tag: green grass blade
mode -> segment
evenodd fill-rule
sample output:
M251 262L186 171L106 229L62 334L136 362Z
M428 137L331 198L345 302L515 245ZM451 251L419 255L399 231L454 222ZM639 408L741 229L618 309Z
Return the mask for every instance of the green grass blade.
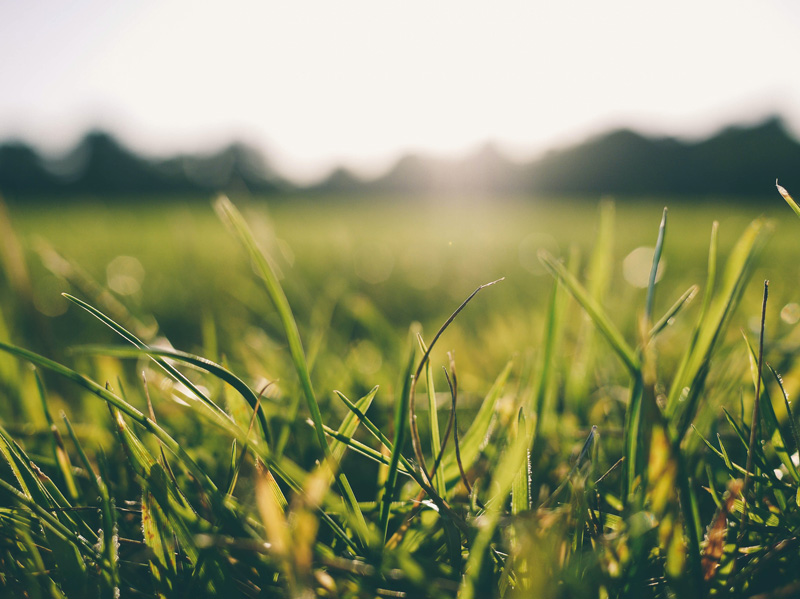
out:
M761 399L759 403L760 411L760 418L763 425L762 435L769 440L772 446L781 462L787 469L794 482L800 485L800 475L791 457L791 451L787 448L791 447L784 435L774 410L771 398L769 394L766 381L763 372L760 390ZM751 377L756 385L758 377L758 353L746 337L745 342L747 346L750 360Z
M306 360L297 324L286 296L271 265L259 247L241 214L227 198L222 196L215 202L214 207L222 221L229 227L246 250L253 266L264 283L269 297L278 313L287 341L291 357L301 385L314 425L320 447L328 454L329 450L322 426L323 422L314 390L310 378Z
M0 342L0 350L14 355L52 371L72 381L119 410L142 426L157 438L174 454L183 462L206 490L212 495L216 495L217 490L216 486L203 469L186 453L185 449L163 429L137 409L126 402L121 398L90 379L69 368L33 352Z
M718 449L709 441L699 433L696 428L692 428L708 448L724 462L729 472L732 476L736 476L738 474L746 474L746 470L742 467L737 465L732 462L721 440L718 435L718 441L720 445L720 449Z
M160 599L166 599L172 588L171 581L177 578L175 558L175 549L171 538L164 526L165 516L151 494L145 491L142 497L141 509L142 529L145 544L151 549L152 555L148 560L154 587Z
M435 460L441 446L438 417L438 409L436 399L433 374L430 359L425 364L425 371L428 403L430 418L430 433L432 454ZM439 496L446 499L446 491L444 469L440 467L436 471L432 483ZM427 352L428 348L421 336L422 335L418 335L418 340L423 355Z
M715 220L712 224L707 265L707 269L706 288L699 320L702 323L710 307L711 301L714 295L714 289L716 284L717 274L717 262L719 240L719 222Z
M641 488L636 482L641 482L644 466L644 452L642 424L642 419L644 395L644 382L641 375L637 374L632 381L629 401L625 412L624 431L625 462L623 464L623 470L624 474L622 492L622 499L628 503L632 498L632 494L637 488ZM639 494L638 498L643 500L643 495ZM634 509L642 507L634 505Z
M627 344L622 335L599 304L591 297L585 289L569 271L546 251L539 251L539 257L544 266L557 278L562 281L566 288L587 313L632 375L636 374L640 368L639 359L633 349Z
M571 356L570 362L565 374L567 378L565 397L570 398L573 409L582 416L586 414L592 381L592 377L598 354L597 332L591 318L583 311L576 346L575 355ZM614 271L614 258L613 251L615 235L615 220L616 212L614 202L609 200L601 201L597 238L590 256L587 273L588 289L589 295L598 305L602 305L609 289Z
M640 323L641 344L637 350L637 358L640 368L631 372L633 379L630 398L625 413L624 429L625 459L622 470L626 475L623 479L623 498L630 502L633 510L639 510L643 507L644 495L641 491L646 489L649 466L648 462L652 462L652 447L648 445L653 435L657 435L663 418L660 409L656 403L654 388L656 384L656 358L654 348L648 344L650 338L644 336L651 326L657 275L665 239L668 209L664 208L653 256L643 318ZM639 486L637 481L645 484Z
M693 300L699 289L698 285L693 285L687 289L661 318L653 325L648 334L648 338L652 339L664 330L668 326L681 310Z
M391 453L389 469L383 493L379 528L382 533L383 542L386 543L391 506L396 494L396 486L401 450L406 440L408 432L408 418L407 418L415 354L413 350L409 352L408 361L403 373L402 390L395 403L394 425L395 429L392 453Z
M58 565L59 577L63 579L65 589L70 593L78 593L85 589L87 569L79 544L81 537L78 525L64 509L71 507L55 487L51 486L52 493L48 491L43 480L45 476L19 446L10 437L4 428L0 425L0 452L6 460L22 490L15 493L24 496L27 508L39 515L39 511L31 509L31 503L42 510L47 510L48 516L52 519L45 523L45 534L49 547ZM50 515L50 510L56 510L54 515Z
M514 363L510 361L496 378L484 399L472 423L465 434L459 437L459 444L462 463L465 470L469 470L478 458L490 434L495 417L499 400L504 390ZM446 476L446 480L448 485L460 480L461 476L456 459L455 448L448 450L442 461Z
M197 518L192 510L185 507L178 495L178 491L168 482L168 478L164 469L142 443L128 424L119 410L111 408L111 412L115 422L118 436L127 454L128 461L141 483L143 491L152 495L155 501L167 516L170 532L176 536L181 546L193 562L197 560L198 555L191 529ZM111 521L106 524L111 525Z
M0 487L11 495L15 500L26 508L38 518L46 528L54 533L60 539L74 546L80 553L97 561L102 562L94 548L87 540L68 528L63 524L44 507L40 505L29 496L11 485L4 480L0 478Z
M680 368L672 382L668 397L665 411L668 421L674 423L676 438L682 438L688 429L696 411L711 358L742 296L758 255L766 244L766 238L772 227L761 218L750 224L738 241L729 255L722 281L719 294L709 303L707 312L699 323L693 342L688 347ZM681 401L681 396L688 387L689 391L686 401Z
M333 441L330 446L339 445L344 449L349 448L365 457L378 463L388 466L391 464L391 459L380 452L352 438L352 436L343 434L325 425L325 429L326 435ZM402 460L398 466L398 472L407 475L411 472L403 465Z
M115 594L118 594L121 582L119 568L119 536L115 505L106 485L102 483L99 487L101 491L100 500L100 507L102 526L99 543L107 564L111 584ZM104 466L105 462L100 460L99 465L104 479L108 478Z
M136 475L143 479L147 479L150 473L152 467L156 464L157 460L142 443L126 423L121 412L117 409L111 408L111 413L115 424L119 439L127 454L129 464Z
M706 319L714 294L716 284L717 270L718 236L719 226L718 221L714 221L712 225L707 264L707 274L704 295L699 317L694 328L690 339L673 379L673 385L678 384L685 379L693 355L696 349L702 326ZM673 417L676 409L674 399L672 404L668 402L665 411L669 420ZM697 379L696 372L693 378ZM684 393L682 387L680 393ZM681 429L680 425L675 429Z
M19 580L26 596L34 598L44 596L37 593L40 586L50 595L43 595L58 599L67 599L62 590L53 578L53 572L49 572L39 548L41 544L32 537L31 530L37 526L31 518L24 519L19 518L14 522L4 523L0 518L0 535L6 538L16 540L16 545L14 559L18 568L16 574L12 571L4 572L4 590L7 596L12 596L13 592L8 586L9 579L24 577L26 581ZM7 571L13 568L7 567ZM6 566L10 566L7 562Z
M794 443L795 450L800 452L800 434L798 432L794 416L793 416L788 395L784 387L782 377L769 363L766 364L779 386L783 398L788 420Z
M516 515L531 508L530 492L531 464L531 459L530 452L527 452L526 458L523 467L519 469L512 483L511 492L511 514ZM512 445L516 440L517 436L528 434L526 421L523 410L520 410L517 418L512 427L511 434Z
M492 488L495 492L493 498L488 502L486 511L482 517L483 521L470 551L466 567L466 572L458 596L463 599L471 599L478 596L478 581L480 577L486 553L490 546L502 513L502 508L520 470L524 469L528 453L528 449L532 440L529 434L518 434L503 453L492 477Z
M102 322L133 345L142 350L152 349L132 333L106 315L89 304L64 292L64 297L77 305ZM230 419L229 415L212 401L209 397L195 386L192 382L169 363L157 356L150 356L154 361L172 377L179 382L187 387L198 399L223 417Z
M787 203L800 218L800 208L786 189L779 185L776 178L776 186L778 191Z
M337 439L345 438L351 440L358 427L359 421L356 412L351 411L344 418L337 432ZM358 411L365 414L368 410L378 390L378 386L375 386L364 396L355 402L354 406L358 409ZM345 442L338 440L331 443L331 452L337 462L341 460L344 455L346 448Z
M234 374L224 367L208 359L192 354L176 350L155 348L151 347L137 348L110 346L99 346L89 345L71 348L74 353L98 354L121 358L137 358L144 355L170 359L188 364L207 372L229 385L243 397L254 411L258 403L258 396L247 384ZM269 429L263 410L258 409L257 413L264 437L270 447Z
M657 278L659 264L663 250L664 241L665 237L667 220L667 208L665 207L663 211L662 218L659 228L657 240L655 247L647 292L645 308L645 313L646 323L649 325L652 321L655 291L655 286Z
M365 428L387 449L390 455L393 453L393 445L381 430L354 404L345 396L340 392L335 390L334 392L356 416L360 422L364 424ZM399 462L408 472L412 472L413 468L407 458L400 451L399 456Z
M754 466L751 472L757 469L764 474L765 477L774 479L775 475L772 468L768 464L769 461L764 451L764 446L760 443L754 448L753 457L753 462ZM722 409L727 421L736 434L741 444L742 448L746 453L749 449L749 426L742 427L735 421L730 413L724 408ZM718 441L727 467L732 470L736 469L744 475L747 471L744 467L733 464L722 442L719 434L717 434Z
M297 324L286 296L272 267L265 255L261 250L241 214L226 197L220 196L213 205L219 217L231 230L247 252L256 271L265 285L267 293L277 312L286 337L291 357L301 385L311 417L318 442L326 457L331 458L330 449L325 435L322 417L310 377L308 367ZM358 523L357 532L363 544L367 538L366 524L348 480L338 467L334 466L336 470L335 477L340 490Z
M557 344L561 327L561 323L565 310L564 301L565 297L562 291L562 286L557 279L554 283L548 307L545 325L544 337L542 343L541 361L538 368L538 378L535 391L532 397L533 404L529 408L534 418L533 426L534 430L533 442L538 443L539 434L545 417L545 409L552 381L555 374L555 357Z
M39 394L42 404L42 408L47 422L52 434L51 439L51 447L55 461L58 466L61 475L64 481L70 500L75 501L78 497L78 490L75 482L69 457L64 446L63 439L54 422L48 405L47 394L43 381L37 369L34 373Z
M231 445L231 449L229 462L227 482L225 486L226 490L226 495L232 496L238 479L241 462L237 453L237 446L236 439L233 439ZM246 448L244 447L242 457L243 459Z
M67 431L72 442L75 447L82 465L86 471L89 480L91 481L99 495L101 494L97 485L102 481L95 473L83 448L82 444L80 443L69 419L65 413L61 411L61 417L67 429Z

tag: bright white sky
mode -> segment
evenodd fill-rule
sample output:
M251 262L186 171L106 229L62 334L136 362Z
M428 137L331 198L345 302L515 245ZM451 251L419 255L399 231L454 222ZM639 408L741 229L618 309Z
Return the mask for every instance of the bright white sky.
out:
M800 1L674 0L659 3L639 0L496 0L481 2L428 0L246 1L149 0L140 2L0 0L0 139L19 136L46 150L62 150L72 145L89 126L109 128L135 149L162 156L175 151L209 151L235 138L259 145L279 169L303 180L319 176L341 162L373 175L406 150L458 155L491 140L517 157L528 157L614 126L627 125L652 133L701 136L732 122L751 123L778 111L800 132Z

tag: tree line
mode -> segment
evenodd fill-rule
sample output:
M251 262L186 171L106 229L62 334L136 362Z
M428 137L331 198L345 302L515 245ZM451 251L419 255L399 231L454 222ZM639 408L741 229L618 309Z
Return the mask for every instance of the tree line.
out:
M704 140L688 141L667 137L652 137L624 129L607 132L574 146L550 152L534 160L515 163L490 143L461 159L444 159L418 155L405 155L381 176L366 180L341 167L317 183L303 186L281 176L258 150L238 142L208 155L181 155L159 160L138 155L107 132L91 131L69 152L58 158L46 158L22 141L0 144L0 190L10 201L65 197L133 198L177 195L207 197L208 193L242 191L258 195L282 194L331 195L408 195L431 194L466 195L677 196L697 197L714 196L753 198L770 194L775 178L795 188L800 187L800 145L777 116L754 126L731 126Z

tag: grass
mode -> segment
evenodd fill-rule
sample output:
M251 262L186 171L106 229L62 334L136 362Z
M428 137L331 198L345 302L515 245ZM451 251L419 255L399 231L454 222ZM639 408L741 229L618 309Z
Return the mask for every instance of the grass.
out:
M586 203L403 204L276 205L269 221L256 203L243 213L224 197L212 213L154 206L137 214L137 226L117 226L121 213L86 205L58 218L20 210L4 237L0 341L0 590L11 596L50 597L121 596L408 597L729 597L788 596L797 592L800 479L795 458L800 442L788 392L799 387L795 251L797 221L775 223L721 203L662 210L652 203L595 207ZM639 288L627 284L633 248L651 246ZM83 228L80 239L68 234L70 217ZM55 299L46 291L57 284L70 293ZM771 278L769 302L760 275Z

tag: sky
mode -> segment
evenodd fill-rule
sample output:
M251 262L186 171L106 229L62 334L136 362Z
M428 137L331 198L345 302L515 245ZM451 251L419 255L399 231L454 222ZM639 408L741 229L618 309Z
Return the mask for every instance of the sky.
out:
M0 0L0 139L21 138L48 152L66 151L91 127L110 130L135 150L160 157L179 152L208 152L236 139L259 147L278 170L298 180L311 181L341 163L364 175L378 174L406 151L458 157L490 141L513 157L526 159L615 127L627 126L652 134L699 138L732 123L754 123L772 114L782 114L793 132L800 133L800 3L795 1L675 0L666 3L637 0L572 1L496 0L483 2L355 0L289 2L230 0L224 3L189 0L98 1Z

